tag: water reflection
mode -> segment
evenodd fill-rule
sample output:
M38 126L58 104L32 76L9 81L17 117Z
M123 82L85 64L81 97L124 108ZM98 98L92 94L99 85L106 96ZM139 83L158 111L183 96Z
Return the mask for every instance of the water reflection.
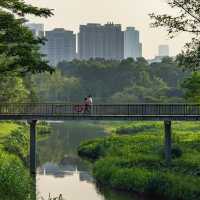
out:
M37 171L38 171L38 175L43 176L54 176L56 178L66 178L70 176L75 176L73 175L78 174L79 176L79 180L81 181L85 181L89 183L93 183L95 182L93 177L91 173L88 171L79 171L77 167L78 166L72 165L66 165L61 167L61 168L56 164L51 163L47 163L41 167L39 167Z
M38 147L38 164L39 162L37 177L37 187L38 193L42 196L47 200L50 192L52 196L63 195L64 199L69 200L141 200L144 198L135 196L131 194L113 191L109 189L105 188L101 188L97 187L94 179L92 175L91 170L90 164L85 161L81 160L77 155L76 149L80 143L85 140L99 137L103 137L106 135L100 127L96 124L80 123L74 123L52 124L53 130L53 134L47 139L49 140L39 142Z

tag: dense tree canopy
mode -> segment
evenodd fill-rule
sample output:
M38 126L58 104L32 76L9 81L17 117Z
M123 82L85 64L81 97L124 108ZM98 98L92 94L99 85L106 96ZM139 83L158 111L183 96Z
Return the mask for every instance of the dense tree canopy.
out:
M5 75L9 73L14 73L17 75L22 75L28 72L35 73L39 72L48 71L53 72L52 68L49 66L48 62L44 60L42 55L39 50L40 46L45 41L41 38L35 38L30 30L24 26L25 20L24 16L27 14L35 15L36 16L47 17L52 15L52 11L48 9L35 7L31 5L27 4L21 0L0 0L0 73Z
M48 17L52 15L52 10L44 8L39 8L26 3L22 0L0 0L0 91L0 102L4 101L9 102L9 101L16 102L25 101L25 99L35 97L31 83L29 78L28 82L26 77L33 73L40 73L46 71L53 72L53 70L46 60L43 57L40 50L41 45L44 43L44 38L38 38L34 37L32 33L25 25L26 20L25 18L27 14L42 17Z
M50 9L44 8L39 8L26 3L22 0L0 0L0 8L2 9L6 9L10 11L15 14L19 15L20 16L24 16L26 14L32 14L36 16L44 17L48 17L52 15L52 11Z
M185 80L182 84L183 89L184 87L185 93L185 97L188 102L195 102L199 103L200 101L200 72L194 72L191 77L190 77L186 79Z
M71 62L64 62L60 63L56 72L51 76L48 74L34 75L33 80L37 94L41 101L54 101L74 103L83 102L84 96L91 94L94 98L94 103L126 103L149 102L181 102L183 101L181 88L179 87L180 83L184 77L185 73L181 71L171 59L163 59L163 63L154 63L149 65L145 59L141 58L137 60L129 59L118 61L112 61L114 60L107 61L103 59L93 59L86 61L75 60ZM176 80L171 76L176 75Z
M1 76L0 83L0 102L22 102L26 99L29 98L30 94L29 90L26 87L22 78L13 76Z

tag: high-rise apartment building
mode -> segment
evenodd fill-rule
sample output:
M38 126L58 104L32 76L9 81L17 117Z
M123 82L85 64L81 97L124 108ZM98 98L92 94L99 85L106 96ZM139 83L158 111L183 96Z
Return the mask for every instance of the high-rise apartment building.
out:
M104 58L107 59L122 60L124 57L124 34L122 30L121 29L121 25L119 24L108 23L103 26L104 38Z
M159 45L159 56L161 57L165 57L169 56L169 46L167 45Z
M86 25L80 25L80 31L78 36L78 40L79 58L81 59L100 58L108 59L119 60L123 59L124 55L124 37L123 33L121 29L121 25L110 23L104 24L106 25L96 24L90 24L90 23Z
M65 60L66 61L72 61L76 56L76 35L72 32L74 31L66 31L65 29L61 28L57 28L51 31L46 31L46 37L47 41L45 45L45 53L47 56L47 58L52 65L56 65L60 62Z
M80 31L78 35L78 46L79 58L82 59L98 58L103 58L104 55L103 50L103 33L102 26L99 24L89 24L85 25L80 25Z
M140 36L139 31L138 31L133 27L127 27L126 31L124 33L124 58L128 58L130 57L135 59L139 57L142 57L142 44L140 42Z
M32 32L35 38L40 37L38 38L43 38L45 37L44 24L32 23L27 23L25 26L29 28ZM45 54L45 47L42 43L40 46L40 52L43 54Z
M32 23L27 23L26 25L32 32L34 36L39 37L44 37L44 24Z

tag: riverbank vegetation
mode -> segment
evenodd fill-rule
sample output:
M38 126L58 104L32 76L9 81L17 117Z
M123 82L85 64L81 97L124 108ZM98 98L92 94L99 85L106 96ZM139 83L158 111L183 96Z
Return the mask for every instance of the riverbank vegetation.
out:
M130 59L118 61L99 59L93 59L86 61L75 60L71 62L63 62L59 64L55 74L48 74L36 75L37 73L54 71L43 57L40 50L40 46L44 43L44 39L34 37L31 31L25 26L25 15L48 17L52 15L52 11L45 8L38 8L19 0L0 1L0 102L56 101L63 102L82 102L84 96L91 94L94 98L94 103L135 103L140 102L149 103L176 103L188 101L200 103L200 96L199 53L200 49L199 38L199 17L199 0L190 1L174 0L168 2L171 7L181 9L181 15L176 17L165 15L150 15L155 20L154 27L166 27L171 37L180 32L190 32L193 36L192 42L186 45L186 50L177 59L178 63L185 71L178 67L176 62L170 58L163 58L162 62L149 64L143 57L136 60ZM94 161L94 174L98 182L117 189L161 196L176 200L200 200L199 187L200 183L199 130L199 123L174 123L174 132L173 161L170 168L165 166L163 154L163 137L161 131L162 125L158 123L131 123L127 125L113 124L111 129L109 125L105 129L114 131L112 135L103 139L98 139L83 143L79 149L79 154ZM15 124L11 122L2 122L0 126L0 198L4 200L29 200L31 191L31 179L27 169L29 140L26 126L22 124ZM48 127L40 126L39 133L49 133Z
M24 24L28 21L24 18L28 15L43 17L48 17L52 15L52 10L31 5L21 0L4 0L0 2L0 102L12 103L29 101L35 97L31 82L29 80L30 75L47 71L51 73L54 71L48 63L43 57L40 50L41 46L44 42L44 38L36 38L33 34ZM28 146L29 142L27 129L27 125L10 122L0 122L0 199L5 200L30 200L32 191L32 180L28 171Z
M11 122L7 122L0 122L0 199L9 200L28 200L31 198L30 195L32 191L32 181L29 172L28 168L29 164L29 126L22 122L18 123ZM41 139L51 132L49 124L43 123L39 123L38 128L39 139Z
M31 180L27 166L27 161L26 163L28 152L27 154L28 148L28 133L25 131L23 126L12 122L1 122L0 125L0 198L7 200L19 200L23 199L26 200L30 199L31 187L32 180Z
M148 195L154 195L159 197L176 200L200 200L200 194L199 188L200 182L200 158L199 154L200 150L200 126L199 122L191 123L173 122L173 160L170 167L165 166L163 143L163 125L160 123L145 123L130 123L126 124L122 123L113 123L111 126L109 123L103 126L108 130L113 134L105 138L97 139L88 141L81 144L78 150L80 156L89 159L93 162L93 172L97 182L115 189L141 193Z

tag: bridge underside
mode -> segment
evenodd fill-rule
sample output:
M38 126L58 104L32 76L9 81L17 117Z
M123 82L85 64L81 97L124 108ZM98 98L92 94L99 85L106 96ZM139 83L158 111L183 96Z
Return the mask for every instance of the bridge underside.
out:
M24 114L4 114L0 114L0 120L53 120L51 121L59 120L63 121L80 120L91 120L96 121L94 120L111 121L196 121L200 120L200 115L84 115L86 114L80 115L60 115L62 114L56 115L38 115L30 114L32 115Z

